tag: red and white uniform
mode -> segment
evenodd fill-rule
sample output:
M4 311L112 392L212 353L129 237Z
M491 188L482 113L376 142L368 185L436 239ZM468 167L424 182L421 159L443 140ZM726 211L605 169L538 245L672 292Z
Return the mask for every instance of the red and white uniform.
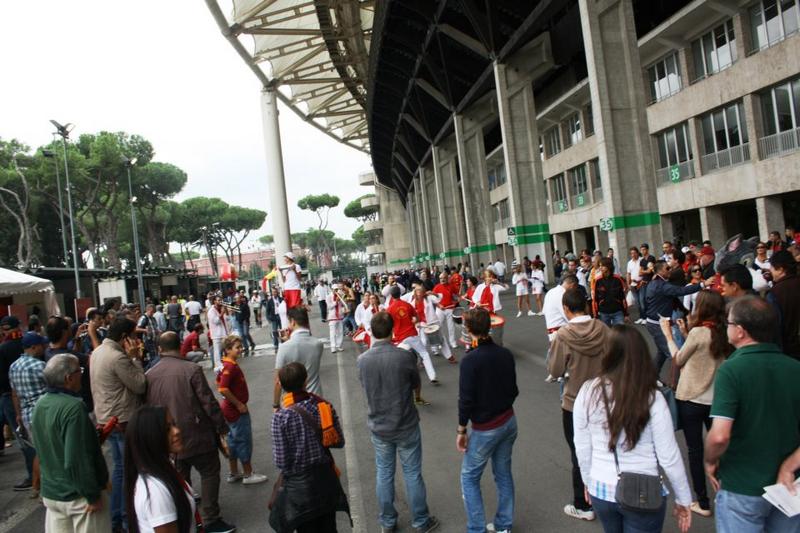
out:
M329 327L330 337L330 347L332 352L341 351L343 342L343 321L346 315L345 306L336 293L332 292L326 297L327 309L327 322Z
M460 295L462 287L463 279L461 275L456 272L451 275L449 279L449 285L451 286L453 294L457 296Z
M472 297L472 302L485 308L491 313L498 313L498 311L502 310L502 305L499 297L500 293L506 290L506 287L497 283L488 285L481 283L476 287Z
M440 283L433 288L433 292L440 297L436 312L439 322L447 331L442 330L442 335L452 349L457 348L455 331L455 327L452 316L453 310L457 305L458 301L458 291L453 288L452 277L450 283L446 284ZM459 291L460 289L460 281L459 283Z
M363 328L366 332L365 342L367 346L371 346L371 320L374 315L381 310L379 307L374 307L370 305L364 306L363 304L359 304L356 309L354 315L354 319L358 327Z
M301 293L301 284L300 280L301 274L301 268L299 264L295 263L289 265L285 265L280 269L283 276L284 301L286 301L287 309L289 309L300 306L302 302Z
M407 302L400 299L393 299L386 310L393 319L393 343L400 345L406 345L415 351L421 357L428 378L432 381L436 379L436 373L429 354L425 346L418 335L418 332L413 320L417 315L414 306Z

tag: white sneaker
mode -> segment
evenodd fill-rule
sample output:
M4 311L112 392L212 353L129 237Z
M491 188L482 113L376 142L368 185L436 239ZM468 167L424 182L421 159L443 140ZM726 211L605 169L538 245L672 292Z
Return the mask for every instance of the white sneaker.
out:
M536 316L536 313L535 313L530 310L527 312L527 316Z
M555 379L551 374L547 374L549 375L545 378L545 382L547 383L551 383L556 381L556 377Z
M567 504L563 510L565 514L571 517L583 520L592 521L596 519L594 511L590 510L586 511L577 509L574 504Z
M500 530L496 530L494 524L489 522L486 526L486 531L492 533L510 533L511 530L509 529Z
M516 318L517 318L521 317L522 313L521 311L518 311L517 315L516 313Z
M253 472L248 476L244 476L242 480L242 484L256 484L266 482L268 478L266 475Z

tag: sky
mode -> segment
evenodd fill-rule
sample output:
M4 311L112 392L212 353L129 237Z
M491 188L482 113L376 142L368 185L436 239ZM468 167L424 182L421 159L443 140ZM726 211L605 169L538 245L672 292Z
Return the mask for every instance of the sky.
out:
M139 0L135 2L114 0L0 2L0 48L3 52L3 82L0 86L0 138L16 138L34 148L50 141L53 129L48 119L76 124L72 136L105 130L137 133L152 142L156 152L155 160L173 163L188 173L188 183L176 200L197 196L218 196L228 203L268 211L266 222L254 237L272 232L260 109L260 83L223 36L202 0ZM345 204L370 190L358 185L358 173L372 169L368 155L341 144L300 119L281 103L280 120L291 232L299 232L318 224L315 214L298 209L296 200L308 194L332 193L340 197L341 203L331 216L329 229L348 239L359 223L342 215Z

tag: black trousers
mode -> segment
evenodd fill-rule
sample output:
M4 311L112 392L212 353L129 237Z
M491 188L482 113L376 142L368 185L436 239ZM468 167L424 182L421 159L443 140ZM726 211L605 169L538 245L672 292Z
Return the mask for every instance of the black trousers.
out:
M574 439L573 413L562 408L562 418L564 435L569 446L572 464L573 505L578 509L586 511L592 508L585 500L584 495L584 484L581 475L577 457L575 452Z
M320 300L318 301L321 314L321 319L326 322L327 316L327 304L326 300Z
M305 523L298 525L297 530L296 528L297 533L337 533L336 520L336 512L331 512L331 513L324 515Z
M707 431L711 428L710 406L687 401L677 400L679 416L687 445L690 475L697 500L702 509L709 509L709 500L706 488L706 479L703 461L704 454L703 425Z

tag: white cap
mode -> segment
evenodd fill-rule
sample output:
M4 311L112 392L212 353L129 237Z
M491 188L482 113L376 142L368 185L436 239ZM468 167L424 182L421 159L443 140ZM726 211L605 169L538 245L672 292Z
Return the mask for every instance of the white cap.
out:
M293 262L295 259L295 255L292 253L294 252L289 251L284 254L284 257L291 259Z
M684 254L689 252L690 250L691 249L687 246L683 246L681 250Z

